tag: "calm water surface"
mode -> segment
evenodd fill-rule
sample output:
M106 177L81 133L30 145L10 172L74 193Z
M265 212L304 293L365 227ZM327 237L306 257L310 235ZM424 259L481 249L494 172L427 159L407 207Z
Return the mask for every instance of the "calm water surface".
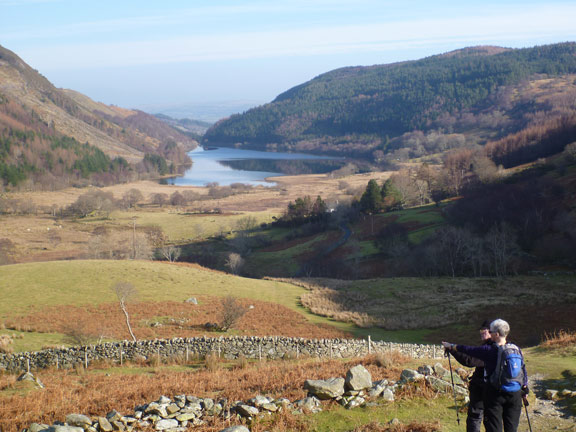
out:
M229 148L218 148L207 150L200 147L188 153L193 162L192 167L185 172L183 176L168 179L168 184L203 186L209 183L216 182L220 185L225 186L235 183L240 183L253 185L274 186L276 183L265 181L267 177L302 174L319 173L329 172L342 166L344 162L341 158L318 156L299 153L277 153Z

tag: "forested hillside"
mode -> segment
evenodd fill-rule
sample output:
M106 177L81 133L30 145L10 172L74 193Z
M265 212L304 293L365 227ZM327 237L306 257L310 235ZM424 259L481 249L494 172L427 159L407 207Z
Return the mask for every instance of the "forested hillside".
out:
M36 189L52 189L72 185L92 184L103 185L139 178L176 172L178 168L191 162L185 152L198 145L195 140L154 117L140 111L130 110L95 102L86 96L73 91L56 88L44 77L28 65L14 53L0 46L0 188L12 189L24 186Z
M413 133L442 135L441 144L427 147L420 142L419 155L437 153L451 148L497 140L528 127L539 127L544 121L574 113L576 88L576 43L564 43L525 49L509 49L494 47L469 48L416 61L366 67L349 67L331 71L281 94L273 102L221 121L206 133L204 142L261 149L334 153L367 158L377 162L394 151L405 149L404 154L415 146L407 142ZM554 93L555 97L545 97L549 93ZM556 78L560 83L549 83Z

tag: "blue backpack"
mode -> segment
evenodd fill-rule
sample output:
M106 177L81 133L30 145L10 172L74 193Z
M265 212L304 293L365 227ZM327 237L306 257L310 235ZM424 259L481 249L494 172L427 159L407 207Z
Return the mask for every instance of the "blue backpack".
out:
M506 392L515 392L519 391L524 383L524 360L520 349L514 344L509 343L498 347L498 356L496 368L489 378L490 384L497 389Z

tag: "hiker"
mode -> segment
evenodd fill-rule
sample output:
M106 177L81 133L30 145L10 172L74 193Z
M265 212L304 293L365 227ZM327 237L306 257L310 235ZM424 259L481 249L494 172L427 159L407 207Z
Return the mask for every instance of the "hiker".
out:
M466 427L466 432L480 432L484 411L483 397L484 387L484 363L483 361L462 352L447 350L458 362L465 366L476 368L469 381L469 400ZM482 345L490 345L494 343L491 338L490 333L490 320L485 320L481 325L479 329Z
M480 346L471 346L457 345L442 341L443 346L451 352L461 352L483 361L485 366L485 382L483 395L484 411L484 425L487 432L502 432L504 426L504 432L517 432L522 406L522 397L528 393L527 375L521 351L516 345L508 343L506 339L510 330L509 324L500 318L490 323L490 335L494 343ZM509 371L508 365L514 369Z

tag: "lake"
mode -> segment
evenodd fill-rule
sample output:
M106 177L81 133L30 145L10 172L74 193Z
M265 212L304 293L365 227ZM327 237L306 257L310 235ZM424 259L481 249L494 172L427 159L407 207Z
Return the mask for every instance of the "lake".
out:
M286 175L309 174L327 173L339 168L345 163L343 158L320 156L298 153L265 152L222 147L206 149L199 147L188 153L193 162L192 166L181 176L167 179L167 184L178 185L185 185L204 186L209 183L217 183L222 186L227 186L236 183L240 183L253 185L274 186L275 182L267 182L265 178Z

